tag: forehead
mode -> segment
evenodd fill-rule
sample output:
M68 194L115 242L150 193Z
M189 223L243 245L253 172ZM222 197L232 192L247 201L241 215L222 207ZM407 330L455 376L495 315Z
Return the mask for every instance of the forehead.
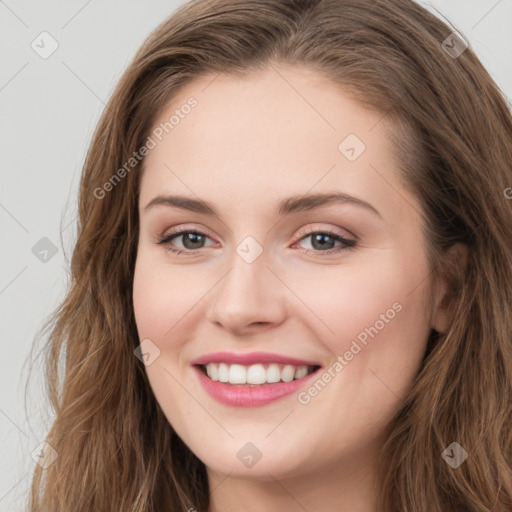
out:
M337 190L360 196L368 202L387 203L399 213L399 209L407 209L406 201L396 201L407 192L401 190L396 175L397 165L386 134L389 126L382 113L369 110L346 95L338 85L307 69L286 67L271 68L241 78L224 74L204 76L182 88L156 118L152 132L156 145L145 158L140 198L145 205L155 193L177 192L230 200L253 198L255 208L264 208L272 197ZM195 103L193 109L184 106Z

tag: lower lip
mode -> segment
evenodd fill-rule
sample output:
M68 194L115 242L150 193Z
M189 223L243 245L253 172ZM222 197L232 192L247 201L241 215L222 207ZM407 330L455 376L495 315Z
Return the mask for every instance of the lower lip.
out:
M198 376L200 382L208 394L217 401L223 404L235 407L256 407L268 404L296 392L306 384L311 378L317 374L318 370L315 371L302 378L285 383L283 382L255 386L241 385L234 385L212 380L206 376L198 366L192 366Z

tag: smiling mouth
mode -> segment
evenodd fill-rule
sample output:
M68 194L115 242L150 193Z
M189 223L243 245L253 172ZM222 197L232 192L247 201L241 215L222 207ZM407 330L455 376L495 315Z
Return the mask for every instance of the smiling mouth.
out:
M203 374L211 380L236 386L264 386L279 383L285 383L301 379L310 375L320 369L321 367L317 365L298 365L271 363L246 365L222 363L209 363L196 365L200 369Z

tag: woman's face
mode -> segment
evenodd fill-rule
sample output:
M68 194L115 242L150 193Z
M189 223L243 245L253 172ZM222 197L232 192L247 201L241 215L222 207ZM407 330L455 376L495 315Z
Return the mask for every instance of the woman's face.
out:
M370 461L381 444L383 430L401 403L420 367L430 328L442 329L443 318L437 307L445 287L433 281L427 262L418 200L400 186L394 157L385 132L386 119L349 99L337 86L308 70L282 66L242 79L223 75L205 77L185 87L156 120L142 178L139 203L140 231L133 288L134 310L149 380L158 404L177 433L212 472L262 479L290 477L334 468L352 468ZM209 362L210 378L202 373Z

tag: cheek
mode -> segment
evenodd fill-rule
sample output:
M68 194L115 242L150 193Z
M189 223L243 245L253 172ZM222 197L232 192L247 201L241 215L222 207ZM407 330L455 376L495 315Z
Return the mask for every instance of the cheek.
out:
M314 319L307 323L315 338L331 353L331 361L321 377L322 382L316 382L298 397L307 414L308 418L330 418L330 423L324 427L331 439L341 441L349 437L354 446L359 446L378 436L400 406L419 370L430 328L426 312L426 283L417 286L425 277L419 268L404 272L404 268L397 259L394 264L384 265L371 273L355 270L344 274L343 278L326 280L331 285L316 289L313 294L309 288L307 305L317 316L308 315ZM339 426L351 425L350 431L341 432ZM298 294L307 292L304 287Z
M402 386L409 381L423 355L430 330L426 272L421 262L414 266L407 266L402 259L389 257L388 259L382 258L379 266L332 269L332 276L324 273L322 279L306 279L296 282L295 291L299 297L304 297L310 313L301 315L303 319L309 316L308 325L315 336L331 354L333 360L342 355L351 367L351 382L360 384L366 379L373 378L371 371L380 372L392 383ZM396 374L400 370L405 370L403 374Z
M185 329L189 318L187 314L201 290L194 290L184 282L183 273L165 266L161 261L143 250L138 253L135 268L133 286L133 301L135 318L140 341L148 339L158 348L151 347L153 351L158 350L158 354L145 369L153 393L168 421L178 428L190 416L197 414L180 383L184 381L184 368L179 363L182 344L186 341Z
M152 338L159 345L170 336L170 332L183 320L187 313L200 298L203 292L199 288L195 289L189 278L185 277L188 273L180 271L179 267L170 268L159 259L143 252L137 258L135 268L133 288L133 295L134 313L140 338Z

